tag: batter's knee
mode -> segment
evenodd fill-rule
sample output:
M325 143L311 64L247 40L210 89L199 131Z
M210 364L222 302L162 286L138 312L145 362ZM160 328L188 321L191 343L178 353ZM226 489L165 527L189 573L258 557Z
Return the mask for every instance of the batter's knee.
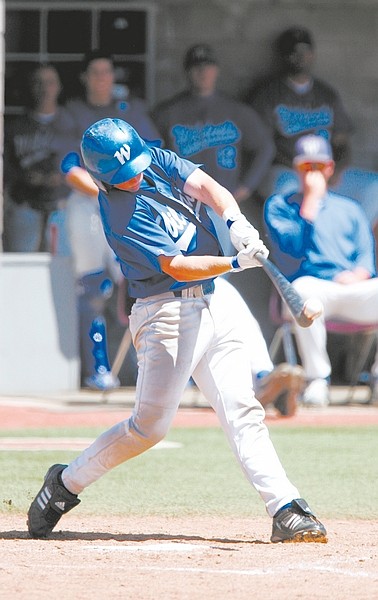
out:
M145 447L152 447L165 438L170 426L172 418L171 413L158 416L148 415L144 413L131 417L129 426L133 428L138 436L144 440Z

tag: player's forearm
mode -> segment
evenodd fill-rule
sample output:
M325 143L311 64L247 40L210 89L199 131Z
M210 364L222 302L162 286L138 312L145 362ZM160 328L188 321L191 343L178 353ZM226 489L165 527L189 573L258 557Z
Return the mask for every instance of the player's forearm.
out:
M300 209L300 214L302 218L310 222L314 222L316 219L322 202L325 197L327 190L327 182L323 173L318 170L305 172L302 177L303 193L303 197Z
M80 192L90 196L98 196L98 188L86 170L78 166L75 166L68 171L65 176L67 184L72 188Z
M173 257L160 256L159 261L162 271L169 275L176 280L182 282L204 280L227 273L231 270L231 257L199 256L188 256L178 255Z

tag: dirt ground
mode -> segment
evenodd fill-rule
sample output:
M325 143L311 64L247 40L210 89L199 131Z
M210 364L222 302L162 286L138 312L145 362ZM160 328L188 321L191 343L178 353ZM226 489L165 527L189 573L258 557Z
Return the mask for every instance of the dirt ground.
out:
M0 597L4 599L35 600L52 595L61 600L113 599L134 598L146 600L170 600L271 599L275 600L298 599L333 599L376 600L378 596L378 523L334 521L325 523L329 533L328 544L269 544L270 520L198 518L166 519L151 517L141 519L131 518L87 517L84 522L72 513L64 516L64 531L53 533L50 540L30 540L25 533L25 517L0 517Z
M127 517L92 516L80 517L74 512L65 516L57 530L48 540L31 540L26 532L25 516L0 515L0 600L35 600L52 595L60 600L92 600L133 598L140 600L193 600L254 599L291 600L295 599L370 600L378 599L378 521L324 521L329 535L328 544L273 544L269 542L271 523L269 517L256 519L201 517L197 518ZM125 417L125 410L115 406L80 408L28 406L8 406L0 405L1 429L17 429L21 427L92 425L107 426ZM277 419L274 414L267 415L268 426L283 425L378 425L377 407L345 407L337 407L315 412L301 410L291 419ZM217 426L217 421L211 409L184 410L178 412L174 426Z

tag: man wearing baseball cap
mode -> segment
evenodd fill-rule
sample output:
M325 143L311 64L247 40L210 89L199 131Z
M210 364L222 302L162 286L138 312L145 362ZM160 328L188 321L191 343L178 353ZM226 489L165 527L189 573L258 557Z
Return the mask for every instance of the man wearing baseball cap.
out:
M315 44L312 32L305 27L296 25L282 31L277 38L274 45L275 63L281 66L278 73L253 90L250 95L250 104L260 115L274 137L276 152L272 168L261 189L264 196L280 190L284 193L298 188L298 182L291 168L295 152L295 144L300 137L311 134L320 135L329 140L334 150L334 160L345 166L350 156L350 135L353 130L353 125L338 91L328 83L313 74L315 58Z
M188 49L185 55L183 64L185 71L187 71L194 66L203 65L218 65L218 61L212 48L207 44L198 44L193 46Z
M264 209L264 218L271 242L273 256L282 270L305 300L311 297L319 297L324 307L324 317L316 320L311 327L304 329L294 324L298 347L308 384L303 397L304 403L315 405L328 405L328 390L331 373L331 364L327 353L325 319L338 319L358 323L378 323L378 280L375 269L374 238L365 214L359 203L347 197L329 191L328 183L334 172L334 164L331 148L327 140L320 136L308 135L300 138L296 144L293 165L300 181L302 191L284 196L276 193L267 199ZM378 350L372 369L373 397L378 396Z

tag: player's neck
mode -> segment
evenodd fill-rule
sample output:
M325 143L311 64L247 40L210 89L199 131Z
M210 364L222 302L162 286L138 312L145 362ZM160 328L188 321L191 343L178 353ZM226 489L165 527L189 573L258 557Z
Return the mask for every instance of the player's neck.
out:
M311 83L313 78L312 77L309 73L305 72L301 72L299 73L291 73L287 75L287 80L293 84L294 85L302 85L309 84Z
M288 86L298 94L305 94L311 89L313 84L313 80L311 76L302 74L292 75L288 76L286 80Z
M34 109L34 113L41 115L54 115L57 111L57 104L55 100L51 101L47 100L38 104Z
M191 90L193 95L200 98L208 98L214 95L215 91L214 88L208 89L204 89L192 88L192 90Z

